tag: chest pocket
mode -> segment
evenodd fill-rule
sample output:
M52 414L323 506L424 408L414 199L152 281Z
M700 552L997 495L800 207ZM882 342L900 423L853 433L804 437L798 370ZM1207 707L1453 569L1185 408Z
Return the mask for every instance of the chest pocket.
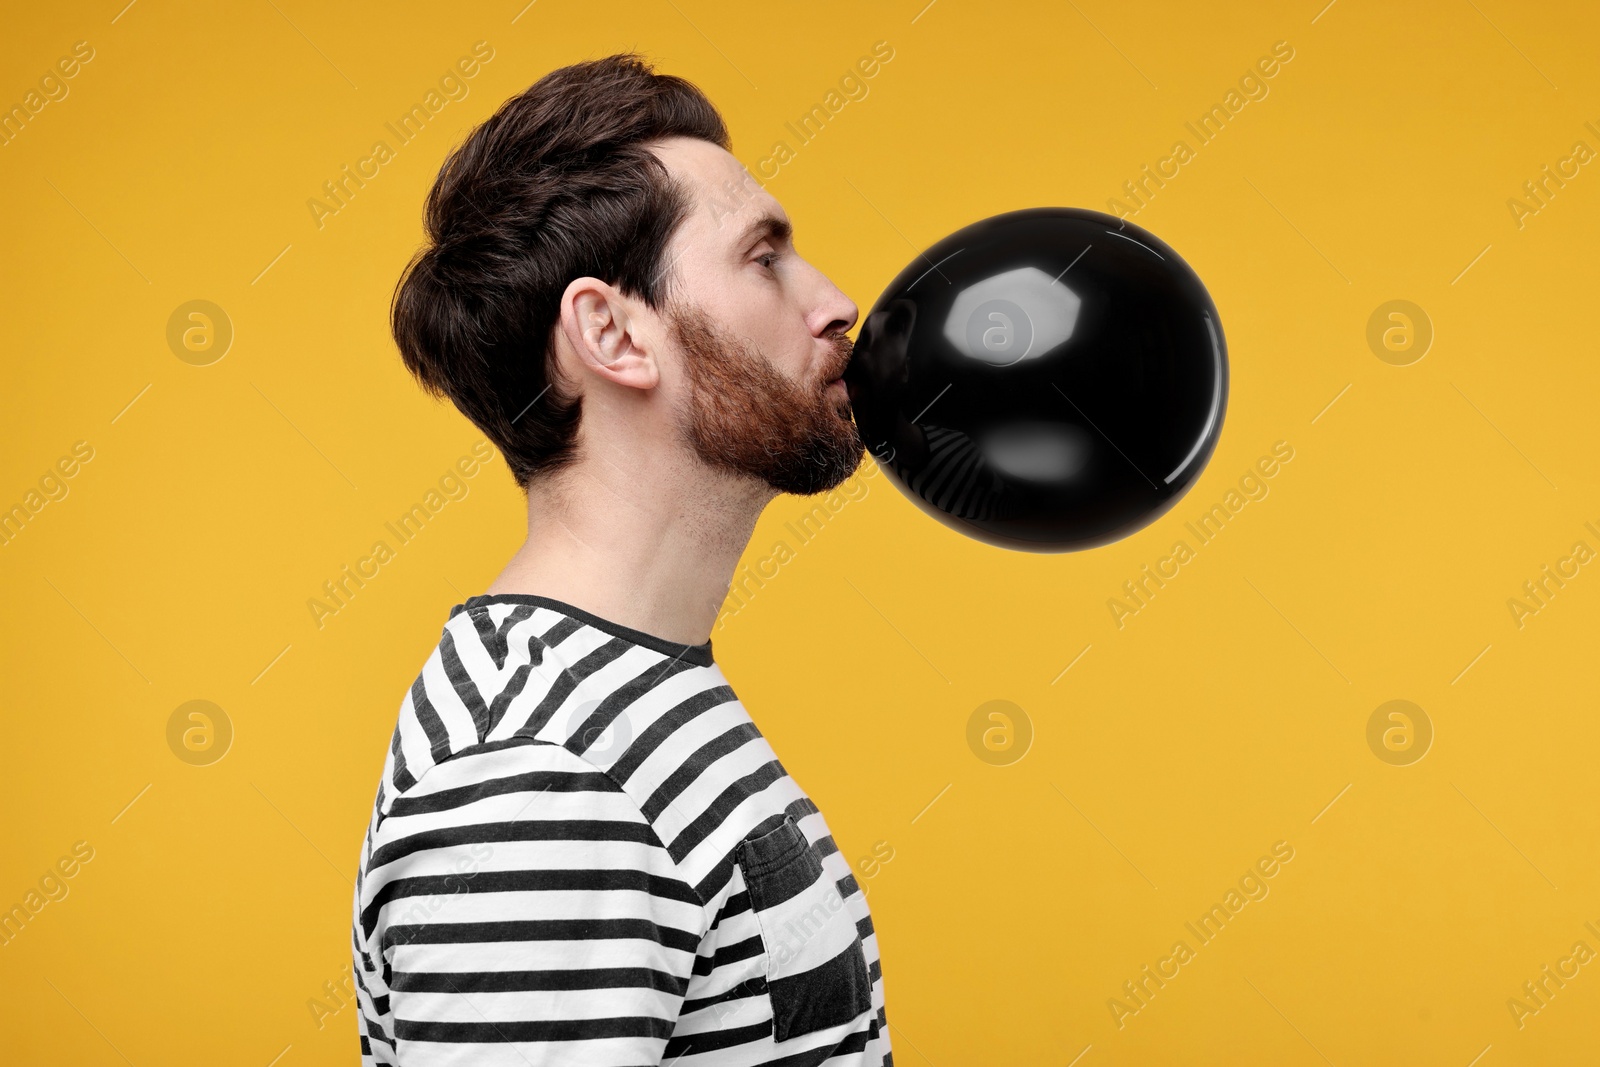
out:
M857 925L833 881L825 875L820 860L792 816L785 815L783 823L765 835L740 842L736 854L759 926L766 954L767 990L774 1018L774 1040L783 1041L850 1022L871 1008L871 986Z

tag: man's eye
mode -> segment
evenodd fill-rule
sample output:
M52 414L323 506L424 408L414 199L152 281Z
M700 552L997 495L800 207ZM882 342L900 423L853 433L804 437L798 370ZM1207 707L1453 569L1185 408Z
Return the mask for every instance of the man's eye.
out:
M770 252L757 257L756 261L762 263L762 265L768 269L771 269L771 263L765 261L775 260L780 254L776 252Z

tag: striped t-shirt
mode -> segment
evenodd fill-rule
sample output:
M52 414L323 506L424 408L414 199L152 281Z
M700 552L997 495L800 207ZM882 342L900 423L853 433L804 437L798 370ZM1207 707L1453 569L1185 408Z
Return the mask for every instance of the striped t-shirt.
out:
M724 1067L772 1064L892 1065L877 942L865 900L818 809L781 765L714 661L710 644L674 644L540 595L498 594L471 597L452 608L439 641L403 700L359 863L352 932L364 1064L536 1067L552 1064Z

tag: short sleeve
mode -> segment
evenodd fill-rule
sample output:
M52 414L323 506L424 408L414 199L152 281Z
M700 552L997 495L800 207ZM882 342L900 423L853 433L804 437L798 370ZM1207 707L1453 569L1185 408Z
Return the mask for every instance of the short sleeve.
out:
M431 768L379 815L357 899L356 956L366 961L360 994L371 1061L418 1067L471 1064L475 1067L542 1067L547 1064L625 1065L658 1064L676 1022L707 925L706 909L633 800L606 775L560 745L515 738L468 749Z

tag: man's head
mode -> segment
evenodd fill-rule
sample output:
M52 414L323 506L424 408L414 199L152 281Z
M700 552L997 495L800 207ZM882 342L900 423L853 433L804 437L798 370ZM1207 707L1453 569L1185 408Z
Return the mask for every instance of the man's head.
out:
M690 463L770 491L811 494L835 487L853 472L864 454L841 382L857 308L795 250L784 210L729 153L730 138L717 111L693 85L655 73L637 56L621 55L559 69L504 104L448 158L425 205L429 245L412 261L396 290L391 326L406 365L433 395L446 396L498 446L523 490L593 454L614 463L616 446L673 450Z

